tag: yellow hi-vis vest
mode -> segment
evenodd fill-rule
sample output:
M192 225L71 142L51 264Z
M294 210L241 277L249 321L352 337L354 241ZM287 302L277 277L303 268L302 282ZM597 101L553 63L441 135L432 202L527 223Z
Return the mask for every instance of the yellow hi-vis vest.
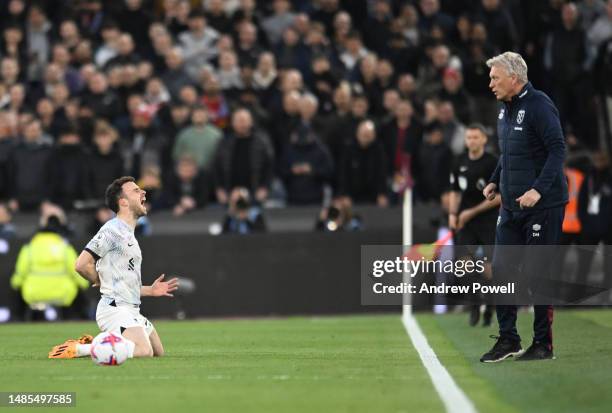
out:
M33 237L29 244L24 245L19 253L14 274L11 279L11 285L13 289L20 289L24 301L29 305L41 303L64 306L70 306L76 297L80 286L83 290L90 284L73 269L77 257L75 249L59 235L52 232L40 232Z

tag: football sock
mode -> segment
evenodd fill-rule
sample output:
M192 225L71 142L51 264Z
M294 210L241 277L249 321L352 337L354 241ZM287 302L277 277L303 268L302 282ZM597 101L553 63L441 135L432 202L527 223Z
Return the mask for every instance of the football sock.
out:
M91 349L92 345L90 344L78 344L76 345L77 357L81 357L90 356L91 352Z

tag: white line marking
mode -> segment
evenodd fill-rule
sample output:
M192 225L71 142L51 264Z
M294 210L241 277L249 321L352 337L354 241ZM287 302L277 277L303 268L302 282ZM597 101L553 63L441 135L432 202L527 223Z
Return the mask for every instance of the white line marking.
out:
M441 363L431 347L413 315L405 312L402 318L403 324L429 375L435 388L441 399L448 413L476 413L477 411L473 403L459 387L447 370Z

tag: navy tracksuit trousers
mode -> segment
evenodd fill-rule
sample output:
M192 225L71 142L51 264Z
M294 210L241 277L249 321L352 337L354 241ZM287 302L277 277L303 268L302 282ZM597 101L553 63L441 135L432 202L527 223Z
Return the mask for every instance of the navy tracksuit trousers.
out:
M524 253L528 255L530 245L558 245L561 236L565 205L539 210L525 209L517 212L501 207L496 230L496 245L525 245ZM534 340L545 344L552 350L553 339L552 334L553 310L552 305L534 305ZM514 305L498 305L496 309L500 336L512 340L521 341L516 327L517 311L518 307ZM493 275L508 268L515 268L516 258L505 256L503 248L496 248L493 261ZM536 256L529 257L530 261L539 260L541 265L551 265L547 261L552 257L543 257L538 255L541 250L537 250ZM528 260L523 256L522 260Z

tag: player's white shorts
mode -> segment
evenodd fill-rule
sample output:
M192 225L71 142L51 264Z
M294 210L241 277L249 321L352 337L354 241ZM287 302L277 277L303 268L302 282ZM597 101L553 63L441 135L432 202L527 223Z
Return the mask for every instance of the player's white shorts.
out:
M140 314L138 307L132 307L125 305L121 305L111 306L108 299L102 298L98 304L96 314L96 320L101 332L114 331L122 332L122 328L124 329L132 327L143 327L148 337L154 330L154 326L147 318Z

